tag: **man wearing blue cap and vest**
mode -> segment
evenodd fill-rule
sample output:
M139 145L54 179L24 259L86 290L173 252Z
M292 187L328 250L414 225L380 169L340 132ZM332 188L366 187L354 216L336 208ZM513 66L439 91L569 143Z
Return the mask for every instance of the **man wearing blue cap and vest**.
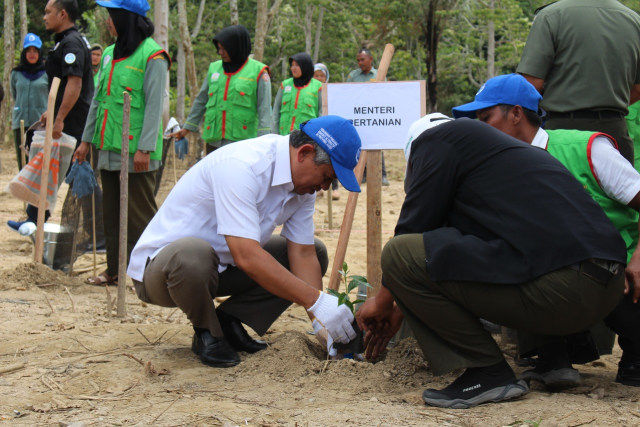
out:
M640 207L640 175L618 150L616 142L608 135L597 132L573 130L543 130L540 126L541 120L538 114L538 105L542 98L535 88L521 75L511 74L492 78L485 83L473 102L453 108L454 117L474 117L518 139L547 151L569 169L604 211L619 232L625 242L627 251L626 284L624 299L605 320L606 324L619 335L618 341L623 351L616 380L627 385L640 386L640 306L640 253L637 249L638 243L638 211ZM598 351L585 352L589 347L575 351L577 336L561 337L534 351L538 354L538 361L535 369L524 373L523 377L544 383L547 387L556 389L579 384L580 378L578 371L572 368L571 363L584 363L598 358ZM592 340L588 337L580 340L588 343ZM603 335L596 330L594 336Z
M168 53L153 40L154 26L152 21L145 16L150 8L146 0L97 0L97 4L106 8L109 13L108 26L111 33L117 37L115 43L105 49L99 74L99 83L82 137L82 143L76 151L75 156L80 162L84 161L91 143L99 149L97 166L100 171L103 188L103 210L105 239L107 255L107 269L95 277L89 278L86 282L96 285L114 284L117 280L119 244L120 175L123 105L123 92L128 92L131 100L129 140L127 255L131 252L141 234L157 210L154 194L156 171L160 165L162 152L162 106L170 61Z
M360 192L360 188L353 172L359 158L361 143L356 130L350 122L338 116L325 116L302 123L299 129L286 136L271 134L221 147L189 169L172 190L142 235L132 253L128 274L133 279L138 296L145 302L167 307L179 307L188 317L194 328L192 349L204 364L216 367L233 366L240 362L238 351L253 353L265 348L266 344L250 337L242 325L246 324L261 336L293 301L306 308L316 330L325 328L329 336L327 344L331 351L331 340L345 344L356 336L352 327L353 315L344 305L338 306L337 298L322 291L322 277L329 264L325 245L314 237L313 216L316 190L326 190L336 177L348 191ZM216 308L213 299L219 296L230 296ZM280 236L272 236L273 231L282 224Z

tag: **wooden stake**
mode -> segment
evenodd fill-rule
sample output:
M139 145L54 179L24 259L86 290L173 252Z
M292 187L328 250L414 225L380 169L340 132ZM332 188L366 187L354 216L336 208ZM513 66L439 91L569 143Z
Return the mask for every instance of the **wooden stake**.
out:
M20 133L21 137L20 146L20 154L22 162L21 161L22 167L26 166L26 150L25 143L26 139L24 127L24 121L22 118L20 121ZM26 202L23 201L23 209L26 209Z
M97 261L96 246L97 242L96 235L96 217L95 196L96 190L94 187L91 197L92 221L92 240L93 270L93 274L95 278L97 275ZM90 144L91 164L92 173L94 173L95 164L96 160L95 158L98 152L97 148L94 153L93 144Z
M48 187L51 151L53 126L54 120L55 103L60 82L60 78L54 77L48 97L44 148L43 153L43 162L41 172L40 190L38 206L37 226L34 259L36 263L43 263L44 238L44 221L47 204L46 195L47 197Z
M126 280L127 258L127 237L128 229L127 225L128 217L128 175L129 153L130 106L130 95L126 90L123 94L124 99L122 133L121 157L120 180L120 213L119 236L119 257L118 280L117 317L124 317L126 314Z
M367 167L367 279L374 287L368 289L368 295L375 295L380 286L381 280L381 271L380 262L382 229L381 224L381 150L362 151L360 161L356 167L355 171L358 182L361 182L365 164ZM345 210L329 282L329 288L338 290L340 283L340 277L339 272L342 268L357 203L358 193L350 193ZM382 83L385 79L394 50L393 45L387 43L379 65L376 81Z

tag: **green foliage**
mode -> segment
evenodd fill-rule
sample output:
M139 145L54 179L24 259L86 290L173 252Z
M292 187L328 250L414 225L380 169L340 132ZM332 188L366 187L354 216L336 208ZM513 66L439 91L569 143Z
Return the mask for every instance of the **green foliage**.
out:
M346 292L340 292L332 289L328 289L328 292L338 298L338 305L346 304L355 315L355 305L365 302L361 299L357 299L351 302L349 293L361 285L365 285L368 289L372 287L367 281L366 277L357 275L349 275L349 271L347 263L343 261L343 267L339 272L342 277Z
M527 425L533 427L539 427L542 421L542 417L536 421L530 420L517 420L507 425L510 426L520 426Z

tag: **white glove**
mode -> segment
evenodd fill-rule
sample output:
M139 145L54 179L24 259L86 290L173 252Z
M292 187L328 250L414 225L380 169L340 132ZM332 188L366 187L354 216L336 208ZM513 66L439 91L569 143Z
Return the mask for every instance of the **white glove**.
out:
M338 305L338 298L332 295L321 293L316 301L307 311L313 315L321 326L325 328L333 340L338 343L347 343L356 337L356 333L351 325L354 317L348 307L344 305Z
M315 318L312 323L314 329L314 333L316 337L321 344L326 346L329 357L337 357L337 349L333 347L333 340L326 330Z

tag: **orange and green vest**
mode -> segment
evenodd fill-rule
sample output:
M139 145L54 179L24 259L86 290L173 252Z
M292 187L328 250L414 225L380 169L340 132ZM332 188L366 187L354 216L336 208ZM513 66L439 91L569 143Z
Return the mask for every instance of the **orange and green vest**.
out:
M299 88L294 85L293 78L290 78L282 82L282 101L280 110L279 131L280 135L286 135L295 129L299 129L300 124L310 119L318 117L318 98L322 83L316 79L312 78L307 85Z
M626 117L628 132L633 142L634 150L634 165L636 170L640 172L640 101L638 101L628 107L628 114Z
M119 153L121 149L123 117L123 92L127 91L130 95L131 104L129 138L129 152L131 156L135 154L142 131L145 111L145 95L143 89L145 72L148 61L159 55L169 56L151 37L145 39L129 57L112 60L115 45L111 45L105 49L100 72L100 80L95 98L98 102L98 107L96 115L96 127L92 142L101 150L111 151ZM160 160L162 155L162 123L160 123L155 150L150 155L151 159Z
M548 130L549 140L547 148L548 152L563 164L584 187L591 196L601 207L607 216L620 233L626 245L627 251L627 261L629 261L638 243L638 222L639 216L637 211L610 198L601 187L598 179L594 172L591 157L591 149L593 141L597 136L609 136L602 133L572 130Z
M233 141L238 141L257 137L258 129L257 98L257 91L258 79L264 70L268 72L268 68L265 64L249 58L241 68L234 73L225 73L221 61L211 63L207 74L208 88L208 99L205 112L202 137L208 143L219 141L223 139Z

